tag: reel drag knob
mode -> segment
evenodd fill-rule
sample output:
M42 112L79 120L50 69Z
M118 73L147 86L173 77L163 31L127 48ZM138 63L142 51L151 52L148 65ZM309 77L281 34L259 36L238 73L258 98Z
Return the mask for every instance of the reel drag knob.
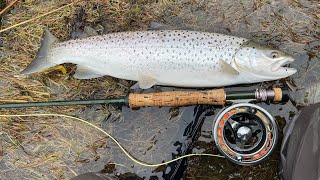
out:
M264 109L256 105L248 103L239 103L223 109L216 117L213 126L213 134L215 142L219 150L226 158L234 163L245 166L258 164L267 158L275 148L278 136L278 130L277 125L273 117Z
M237 137L240 138L241 141L245 142L251 138L252 136L252 132L250 128L246 126L244 126L240 127L237 131Z

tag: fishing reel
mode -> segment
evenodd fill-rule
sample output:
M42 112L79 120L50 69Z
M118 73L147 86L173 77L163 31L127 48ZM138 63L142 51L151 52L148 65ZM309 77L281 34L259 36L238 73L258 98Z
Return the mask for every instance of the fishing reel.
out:
M249 103L238 103L230 106L220 111L214 120L212 132L213 132L214 140L219 150L227 159L236 164L246 166L258 164L267 158L275 148L278 137L278 129L277 124L273 117L264 109L256 105Z
M274 149L278 138L278 130L277 125L273 117L264 109L256 105L248 103L239 103L230 106L222 110L215 119L213 125L213 136L219 150L226 158L235 163L241 165L254 165L259 163L268 157ZM0 104L0 108L38 107L43 106L57 106L99 104L106 104L117 103L124 104L132 108L148 106L170 106L170 107L202 104L209 105L224 105L230 102L249 102L253 101L260 102L285 102L289 100L289 94L287 90L279 88L263 89L237 91L226 91L223 89L218 89L198 91L176 91L140 94L129 94L128 97L116 99L85 100L65 101L42 102L26 103L14 103Z

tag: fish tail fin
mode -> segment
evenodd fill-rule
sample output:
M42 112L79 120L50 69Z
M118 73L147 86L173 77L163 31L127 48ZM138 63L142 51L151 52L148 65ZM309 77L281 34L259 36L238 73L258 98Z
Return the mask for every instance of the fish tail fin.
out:
M21 73L22 74L29 74L44 70L48 68L56 66L58 64L48 61L48 54L51 47L54 43L58 42L58 40L54 35L50 33L50 31L46 28L44 31L41 42L41 46L38 51L36 56L33 60Z

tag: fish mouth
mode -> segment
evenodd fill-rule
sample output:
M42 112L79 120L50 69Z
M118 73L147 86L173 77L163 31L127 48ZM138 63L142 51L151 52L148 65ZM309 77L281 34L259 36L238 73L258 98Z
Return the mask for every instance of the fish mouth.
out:
M288 61L288 59L284 60L280 60L274 63L273 64L271 70L273 72L285 72L290 74L294 74L297 70L294 68L289 68L288 65L294 61L293 57L291 60L291 57Z

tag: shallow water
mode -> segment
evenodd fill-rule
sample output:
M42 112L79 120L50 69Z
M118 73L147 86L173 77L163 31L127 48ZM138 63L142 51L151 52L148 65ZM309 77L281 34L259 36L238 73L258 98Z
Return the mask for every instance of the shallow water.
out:
M246 86L229 87L228 89L253 89L257 87L286 86L295 91L291 93L293 101L285 104L258 104L270 112L277 120L280 128L284 127L286 122L290 121L296 112L303 106L320 101L320 61L319 57L320 43L318 1L280 0L282 1L268 0L235 1L231 0L218 1L212 0L177 0L173 7L167 9L157 21L182 29L187 29L221 33L249 38L265 44L273 45L293 55L297 60L290 66L299 69L298 73L288 79ZM136 111L111 105L107 107L111 114L106 114L106 108L100 106L95 106L78 109L70 114L98 122L104 120L102 125L105 130L110 133L135 157L147 163L158 163L169 160L185 153L218 153L211 136L211 129L214 116L222 107L195 106L176 108L141 108ZM176 168L179 164L174 163L167 167L149 168L138 165L127 158L113 142L107 140L103 147L97 149L95 153L99 155L95 160L86 157L86 153L81 152L78 159L90 159L79 165L81 167L78 173L101 171L130 179L139 177L149 179L163 178L208 179L278 179L279 149L274 152L271 158L260 165L253 167L243 167L235 165L224 159L208 157L194 157L177 162L184 166ZM165 91L173 88L159 88ZM160 91L156 87L150 91ZM50 174L48 171L43 174Z
M222 33L250 38L265 44L273 45L293 55L296 61L290 65L298 69L298 73L284 80L256 84L251 86L227 88L232 90L239 89L252 89L260 87L284 86L290 88L292 100L285 104L274 104L268 105L263 103L257 104L264 108L276 118L281 129L288 123L302 106L319 102L320 68L319 49L320 45L319 38L319 19L313 13L316 9L317 3L313 1L199 1L195 3L186 0L181 0L176 4L181 7L180 12L174 16L170 16L170 12L162 18L163 23L178 27L180 29L188 29ZM116 138L136 157L146 162L157 163L171 159L184 152L189 153L193 152L198 153L204 152L211 153L217 153L211 134L211 129L214 115L207 116L204 114L215 114L221 107L209 107L198 106L197 107L171 108L144 108L134 111L124 108L117 121L107 121L105 126L108 131L112 131ZM183 177L187 179L229 179L248 178L279 179L278 169L279 161L279 146L270 159L255 167L242 167L233 164L224 159L205 157L199 157L189 158ZM154 177L172 177L172 167L154 169L140 166L133 163L123 156L113 145L109 153L113 154L109 161L125 164L126 168L115 166L114 173L118 175L128 172L134 173L141 177L149 178ZM191 126L195 130L195 120L200 121L195 116L201 117L201 129L188 135ZM177 115L172 118L172 114Z

